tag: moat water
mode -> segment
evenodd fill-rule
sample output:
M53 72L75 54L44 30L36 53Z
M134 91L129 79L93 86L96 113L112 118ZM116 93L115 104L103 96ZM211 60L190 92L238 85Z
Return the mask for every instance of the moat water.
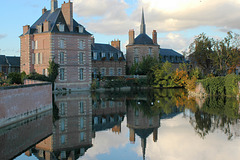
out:
M112 92L89 92L53 95L53 110L44 113L10 126L0 129L0 159L33 160L77 159L92 160L143 160L141 159L154 160L213 160L240 159L240 128L239 103L236 98L216 97L201 99L189 98L185 90L179 89L167 89L163 90L149 90L122 92L118 91Z

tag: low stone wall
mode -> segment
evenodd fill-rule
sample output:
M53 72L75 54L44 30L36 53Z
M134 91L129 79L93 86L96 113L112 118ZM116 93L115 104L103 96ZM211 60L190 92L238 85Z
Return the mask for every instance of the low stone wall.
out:
M0 128L9 124L17 122L17 121L25 119L48 110L52 108L52 87L51 83L41 83L37 84L33 84L17 86L4 87L0 88Z

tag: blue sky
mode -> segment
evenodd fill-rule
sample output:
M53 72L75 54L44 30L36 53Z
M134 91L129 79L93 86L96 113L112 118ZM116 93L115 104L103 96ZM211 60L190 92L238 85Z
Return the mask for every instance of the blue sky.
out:
M93 34L96 40L94 41L101 43L109 43L114 39L121 39L122 50L125 52L125 47L128 42L128 33L129 29L134 29L136 36L139 34L139 30L141 15L141 9L143 6L145 13L145 17L147 28L147 32L150 37L153 29L156 29L158 33L158 42L162 48L171 48L181 53L183 51L187 49L189 45L193 40L195 36L203 32L212 37L217 38L221 38L226 36L227 31L232 31L236 33L240 33L240 0L166 0L94 0L72 0L74 7L74 18L81 24L85 26L87 30ZM22 26L27 24L32 25L41 15L42 9L43 7L50 8L50 0L10 0L6 1L2 1L0 13L1 17L0 42L0 54L20 56L20 41L19 37L22 32ZM58 0L59 6L60 7L64 0Z

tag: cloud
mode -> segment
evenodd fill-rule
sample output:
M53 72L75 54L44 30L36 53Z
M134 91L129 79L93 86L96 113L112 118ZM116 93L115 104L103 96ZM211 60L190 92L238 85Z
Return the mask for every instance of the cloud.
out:
M187 50L186 46L189 46L192 41L193 41L192 38L187 38L183 36L185 35L169 32L171 33L169 33L164 37L159 37L158 44L160 44L160 47L163 48L173 49L178 52L182 54L181 52Z
M193 160L212 159L222 160L229 159L239 159L239 147L235 147L240 145L239 137L232 141L228 141L226 136L221 130L217 130L213 133L209 133L204 140L197 135L194 131L194 128L190 125L189 118L182 118L183 114L177 116L172 119L166 120L161 120L161 127L159 130L158 139L157 143L152 141L151 137L148 137L147 143L147 147L146 151L147 155L146 159L153 160L157 159L180 160L190 160L195 159ZM142 153L141 146L138 146L137 152L140 156Z
M194 28L201 26L214 26L232 29L240 29L240 26L238 22L240 18L240 0L194 0L196 1L188 0L149 0L138 0L137 6L131 6L128 0L87 0L89 1L81 0L74 0L74 12L80 17L85 17L83 20L89 30L99 33L114 35L127 34L128 30L133 28L139 31L139 28L141 16L141 9L144 5L145 17L147 24L147 29L150 30L156 29L160 32L164 32L179 31ZM129 8L131 8L132 12L128 12Z
M5 34L0 34L0 39L2 39L8 36Z

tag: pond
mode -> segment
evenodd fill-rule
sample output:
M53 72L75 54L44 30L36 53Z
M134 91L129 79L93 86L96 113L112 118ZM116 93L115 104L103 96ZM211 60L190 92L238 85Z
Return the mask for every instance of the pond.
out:
M219 160L234 159L240 159L240 136L239 103L236 98L218 97L210 97L203 99L188 97L187 93L182 89L166 89L162 90L141 90L125 92L84 92L53 95L53 110L20 122L16 124L0 129L0 159L34 160L37 159L65 159L104 160L108 159L121 160L125 159L170 160L200 160L215 159Z

